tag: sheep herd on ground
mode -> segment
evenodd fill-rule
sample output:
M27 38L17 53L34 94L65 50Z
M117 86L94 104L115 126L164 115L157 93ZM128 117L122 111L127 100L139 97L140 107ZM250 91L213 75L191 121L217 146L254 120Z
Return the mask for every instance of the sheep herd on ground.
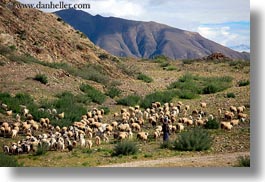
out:
M75 147L91 149L94 146L99 146L102 142L107 143L112 139L116 141L120 141L133 139L134 134L139 141L147 143L151 137L156 141L161 139L163 135L162 126L164 117L169 117L169 127L172 134L181 132L190 127L203 126L210 120L217 118L221 121L220 125L223 130L230 130L248 118L248 115L244 113L245 106L236 107L231 105L229 109L219 108L215 114L207 113L207 105L204 101L200 103L199 109L191 110L189 105L186 105L179 101L175 104L169 103L162 104L159 102L152 103L151 107L143 110L137 105L133 107L123 108L120 111L113 114L112 121L104 122L104 110L95 108L80 117L80 121L73 122L71 126L67 127L52 126L49 118L42 118L38 121L35 121L29 110L26 106L21 105L21 113L17 113L13 122L1 122L0 132L0 136L15 139L20 134L24 138L8 145L3 145L3 151L8 154L21 154L25 153L36 152L40 146L44 146L51 151L72 151ZM63 119L66 113L57 113L56 109L46 109L40 108L38 112L48 112L58 120ZM6 104L2 103L0 108L6 112L7 117L12 117L13 114ZM25 118L22 122L21 116Z

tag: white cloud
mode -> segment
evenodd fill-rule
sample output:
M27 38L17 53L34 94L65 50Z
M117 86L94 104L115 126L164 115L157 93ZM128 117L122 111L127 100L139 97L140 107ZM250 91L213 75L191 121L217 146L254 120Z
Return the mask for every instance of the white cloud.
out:
M88 11L93 14L98 14L110 16L127 18L134 17L138 17L142 15L144 11L142 6L139 4L135 2L129 1L131 2L126 1L112 0L103 0L99 1L90 1L91 3L91 9Z
M247 43L243 41L244 37L240 36L240 35L233 32L232 32L231 28L227 26L219 27L211 27L201 26L199 27L198 28L198 32L203 36L209 39L217 42L221 44L221 45L228 46L237 45L241 43Z

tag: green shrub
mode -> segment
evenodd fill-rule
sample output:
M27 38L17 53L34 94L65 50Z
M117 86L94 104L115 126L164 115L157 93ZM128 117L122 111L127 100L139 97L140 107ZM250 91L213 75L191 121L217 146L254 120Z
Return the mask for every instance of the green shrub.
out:
M123 105L126 106L134 106L139 104L141 100L141 97L137 95L131 95L127 96L121 99L117 100L117 104Z
M164 68L170 66L170 63L168 62L162 62L161 64L160 62L160 67Z
M217 118L212 119L208 120L208 122L206 122L206 125L205 123L204 128L209 129L218 129L220 126L219 122L215 119Z
M201 128L197 127L181 133L180 134L179 138L174 142L174 147L172 147L176 150L185 151L198 151L207 150L211 147L212 143L212 139L213 140L209 133L205 130Z
M235 98L236 97L234 93L228 93L226 94L227 98Z
M184 99L194 99L198 97L198 95L197 94L192 92L193 91L187 90L182 90L179 92L178 93L179 98Z
M167 67L165 67L165 70L170 71L178 70L177 69L177 67L170 65Z
M195 62L195 60L189 59L186 59L182 60L182 63L185 64L191 64Z
M107 115L110 111L109 107L105 106L101 106L97 109L103 109L104 110L104 114Z
M242 80L238 82L239 87L246 86L250 84L250 81L248 80Z
M179 89L180 93L179 97L182 98L190 99L198 97L197 96L197 94L209 94L219 92L231 87L232 79L231 77L226 77L228 76L222 77L202 77L186 73L176 81L172 83L168 86L168 89Z
M47 84L48 83L48 79L46 75L44 74L37 74L34 78L34 80L41 82L43 84Z
M68 92L64 92L62 93L57 95L57 99L51 102L43 103L42 102L42 107L45 108L56 108L58 113L65 112L65 116L63 119L57 120L52 120L51 123L56 126L57 125L61 127L64 126L68 126L72 125L73 122L76 121L80 120L80 117L87 112L85 108L79 103L78 104L78 100L72 93Z
M136 154L139 150L136 144L136 143L129 141L122 141L124 142L120 142L115 145L114 150L112 154L113 156L128 155L132 155Z
M141 80L147 83L149 83L153 82L153 79L150 77L142 73L140 73L137 77L138 80Z
M242 69L246 66L250 66L250 61L240 60L236 60L238 61L231 61L229 62L229 66L233 67L237 69Z
M89 98L91 98L92 101L96 103L101 104L104 102L105 102L106 98L106 94L105 96L103 93L91 86L86 84L83 84L80 86L80 90L86 94Z
M111 87L107 90L106 95L112 98L114 98L120 96L121 92L121 90L115 87Z
M161 142L160 147L162 149L171 149L172 147L172 142L170 141L166 141L162 143Z
M37 150L35 154L35 156L45 155L47 153L48 149L48 145L46 144L41 144L43 145L38 145Z
M242 156L238 157L237 163L235 167L250 167L250 156Z
M22 167L23 165L18 163L17 159L13 156L10 156L3 153L0 153L0 167Z
M157 63L162 63L168 61L168 58L166 56L162 55L158 55L157 57L156 55L153 59L154 62Z
M153 102L161 102L163 104L167 102L170 102L173 98L177 96L178 92L174 90L169 90L171 91L159 91L146 95L143 100L142 100L140 105L142 106L140 107L146 108L150 107Z

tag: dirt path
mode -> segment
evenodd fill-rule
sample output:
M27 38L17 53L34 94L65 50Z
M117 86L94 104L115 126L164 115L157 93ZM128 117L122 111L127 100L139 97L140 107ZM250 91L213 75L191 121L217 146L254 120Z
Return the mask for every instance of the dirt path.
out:
M99 167L229 167L233 166L236 162L238 157L241 156L250 155L250 152L238 152L236 153L215 154L211 155L199 156L188 157L186 156L176 157L164 158L153 160L140 161L124 163L120 164L114 164L102 166Z

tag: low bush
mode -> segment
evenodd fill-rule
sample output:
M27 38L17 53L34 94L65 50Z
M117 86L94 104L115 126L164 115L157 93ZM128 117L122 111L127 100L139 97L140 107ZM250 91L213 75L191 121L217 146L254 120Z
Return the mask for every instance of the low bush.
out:
M80 87L80 90L86 94L89 98L91 98L92 101L96 103L101 104L106 100L106 95L103 94L103 93L91 86L86 84L82 84Z
M162 143L161 142L160 147L162 149L171 149L172 147L172 142L170 141L166 141Z
M235 167L250 167L250 156L242 156L238 157L237 163Z
M182 63L185 64L191 64L195 62L195 60L189 59L186 59L182 60Z
M178 94L179 98L184 99L194 99L199 97L198 94L191 92L193 91L187 90L182 90L178 92Z
M139 104L141 100L141 97L137 95L131 95L127 96L118 100L117 99L117 104L123 105L126 106L134 106Z
M141 80L147 83L149 83L153 82L153 79L150 77L142 73L140 73L137 77L138 80Z
M178 95L178 92L174 90L169 90L171 91L159 91L146 95L143 100L142 100L140 105L142 106L140 107L146 108L150 107L153 102L161 102L163 104L167 102L169 102L175 97Z
M45 155L47 153L48 149L48 145L46 144L41 144L43 145L38 145L37 150L35 154L35 156Z
M170 66L170 63L168 62L162 62L161 64L160 62L160 67L164 68Z
M220 125L216 118L208 120L208 122L206 122L206 124L204 126L205 129L217 129L221 126Z
M177 69L177 67L170 65L167 67L165 67L165 70L170 71L178 70Z
M226 96L228 98L235 98L236 97L234 93L227 93Z
M10 156L3 153L0 153L0 167L22 167L23 165L18 163L17 159L13 156Z
M186 73L176 81L171 83L168 87L169 90L174 89L178 89L180 92L180 98L190 99L195 98L196 98L198 94L209 94L219 92L231 87L232 83L232 78L227 76L223 77L202 77Z
M115 87L112 87L108 88L108 89L106 93L106 95L112 98L114 98L120 96L121 92L121 90Z
M110 108L106 106L101 106L97 109L103 109L104 111L105 116L106 115L110 112Z
M46 75L44 74L37 74L34 78L34 80L41 82L43 84L47 84L48 83L48 79Z
M122 141L124 142L120 142L115 145L114 150L112 154L114 156L128 155L132 155L136 154L139 150L136 144L136 143L129 141Z
M238 82L238 86L240 87L249 85L250 83L250 81L248 80L242 80Z
M198 151L207 150L211 147L213 139L212 138L209 133L205 130L197 127L181 133L180 134L179 138L175 141L173 147L175 150L186 151Z
M233 67L237 69L241 69L245 67L246 66L250 66L250 61L242 60L238 60L234 61L230 61L229 63L229 66Z

